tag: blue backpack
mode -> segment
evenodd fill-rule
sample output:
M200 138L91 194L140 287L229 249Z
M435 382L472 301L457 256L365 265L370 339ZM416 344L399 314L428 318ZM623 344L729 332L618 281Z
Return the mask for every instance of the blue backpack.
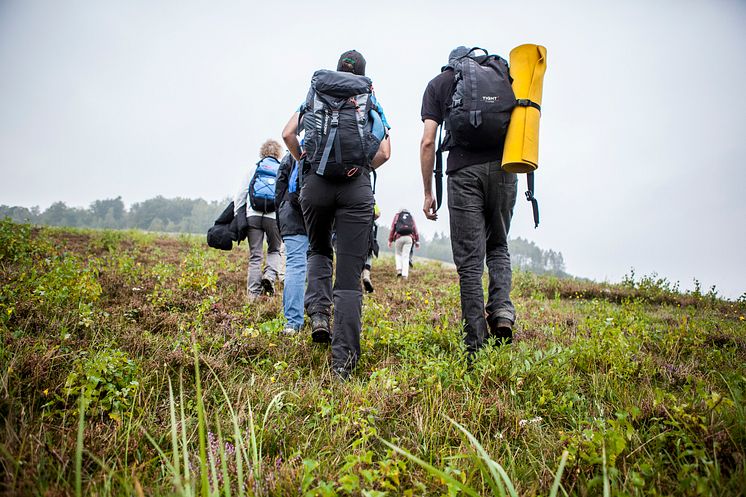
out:
M275 188L278 170L280 166L280 162L273 157L266 157L257 163L257 167L249 186L249 202L253 210L265 213L270 213L276 211L275 200Z

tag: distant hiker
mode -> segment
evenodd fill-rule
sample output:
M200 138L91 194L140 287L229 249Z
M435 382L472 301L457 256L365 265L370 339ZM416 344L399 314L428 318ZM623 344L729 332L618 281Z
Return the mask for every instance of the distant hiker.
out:
M332 370L341 379L348 378L360 355L360 340L362 301L361 275L368 250L374 201L369 172L389 160L390 142L384 115L373 94L372 81L364 76L366 61L359 52L353 50L341 54L336 71L320 70L314 73L306 100L291 117L283 132L283 138L295 160L303 159L301 203L309 239L308 264L308 283L305 300L306 310L311 322L313 341L323 343L332 342ZM332 296L332 273L333 253L331 237L333 224L336 230L337 262ZM303 157L297 136L302 130L305 134ZM334 327L330 328L329 320L332 312L332 299L334 307Z
M452 250L460 281L461 304L467 350L472 353L479 349L488 335L508 342L512 340L512 330L515 320L515 310L510 298L512 274L507 239L516 198L516 174L502 171L500 163L511 109L515 102L506 61L500 57L483 55L464 47L458 47L449 54L448 64L441 69L441 73L428 83L423 96L421 114L424 126L420 149L421 170L425 197L423 211L428 219L436 220L438 204L433 196L432 182L436 152L436 132L439 125L443 125L447 133L442 147L447 151L448 201ZM486 309L484 305L482 278L485 256L489 275L488 296ZM440 194L440 178L436 168L436 192Z
M308 240L299 199L300 189L300 178L299 163L288 153L283 157L278 173L275 195L277 208L277 225L286 249L286 271L283 292L283 307L286 320L286 326L284 330L285 334L294 334L302 329L304 322L304 299L306 280L306 263L308 244Z
M410 267L410 258L413 252L415 246L419 247L419 237L415 221L411 213L405 209L400 209L400 211L394 216L389 233L388 246L395 245L395 262L397 277L401 277L407 280Z
M373 219L371 225L371 230L368 255L365 262L362 277L364 290L371 294L374 290L371 277L372 262L373 256L378 257L379 251L379 245L377 240L378 228L377 220L380 216L380 209L377 204L374 204L373 211Z
M240 207L246 205L246 215L248 219L249 261L247 289L249 299L253 300L263 294L274 295L274 284L277 279L281 261L280 251L282 242L275 217L275 188L282 150L281 144L274 140L268 140L260 147L260 161L250 168L234 198L234 212L238 213ZM263 243L266 234L268 247L265 266L262 270Z

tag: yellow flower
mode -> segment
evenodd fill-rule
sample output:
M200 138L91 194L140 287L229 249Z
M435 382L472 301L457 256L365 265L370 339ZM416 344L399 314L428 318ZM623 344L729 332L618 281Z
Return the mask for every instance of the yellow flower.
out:
M746 318L743 316L739 316L739 320L744 321Z
M49 390L47 389L46 388L43 392L44 397L45 396L48 396Z

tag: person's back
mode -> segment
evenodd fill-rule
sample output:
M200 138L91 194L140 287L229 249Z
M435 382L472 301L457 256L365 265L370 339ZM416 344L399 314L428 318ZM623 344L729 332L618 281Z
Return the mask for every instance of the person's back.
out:
M516 198L516 175L501 171L500 162L505 135L496 136L495 146L472 147L457 143L447 134L448 149L447 168L448 181L447 185L451 240L454 260L459 274L462 313L465 324L465 339L468 352L474 352L482 346L486 337L491 336L508 341L512 338L512 328L515 321L515 310L509 296L512 278L507 238ZM421 114L424 126L420 150L421 167L425 197L423 209L427 218L433 220L437 219L437 204L432 192L432 179L436 148L436 135L438 126L449 121L450 114L459 103L453 98L459 63L471 54L467 47L458 47L451 52L448 65L443 68L441 73L429 82L423 96ZM506 85L507 64L503 59L495 58L494 83ZM488 300L485 308L481 279L485 257L489 273Z
M304 140L305 146L301 203L309 239L308 262L308 285L306 290L305 307L311 321L312 337L315 342L332 343L332 370L341 378L348 378L359 357L362 299L360 279L368 249L374 200L369 172L389 159L390 145L387 133L374 147L370 141L378 140L367 125L368 114L358 121L350 121L349 106L354 100L355 107L373 105L371 82L365 76L365 60L357 51L342 53L336 71L316 71L305 105L292 115L283 132L283 138L291 154L297 159L302 159L297 134L305 130ZM333 252L331 237L333 226L336 231L337 260L336 279L332 290ZM334 310L333 334L329 322L333 304ZM299 119L304 127L299 130ZM360 135L367 137L361 142Z
M395 264L397 276L407 280L409 275L410 263L410 257L414 246L419 246L419 236L414 218L408 210L404 209L400 209L394 217L391 226L389 233L389 248L394 244L395 250Z

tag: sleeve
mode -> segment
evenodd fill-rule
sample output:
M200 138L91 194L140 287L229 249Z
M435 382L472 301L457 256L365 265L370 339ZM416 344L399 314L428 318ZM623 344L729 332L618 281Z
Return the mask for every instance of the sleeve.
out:
M277 177L275 188L275 204L278 209L281 203L285 198L288 188L288 181L293 162L292 156L288 153L283 158L279 167Z
M398 213L394 216L389 232L389 236L388 240L390 244L394 241L396 233L395 234L395 229L396 223L398 219L399 213Z
M439 124L443 122L442 99L436 83L437 77L428 83L422 98L421 117L422 120L429 119L435 121Z
M234 213L238 215L239 208L247 204L249 188L256 166L253 166L249 171L244 177L240 185L240 187L236 193L233 200L234 202Z

